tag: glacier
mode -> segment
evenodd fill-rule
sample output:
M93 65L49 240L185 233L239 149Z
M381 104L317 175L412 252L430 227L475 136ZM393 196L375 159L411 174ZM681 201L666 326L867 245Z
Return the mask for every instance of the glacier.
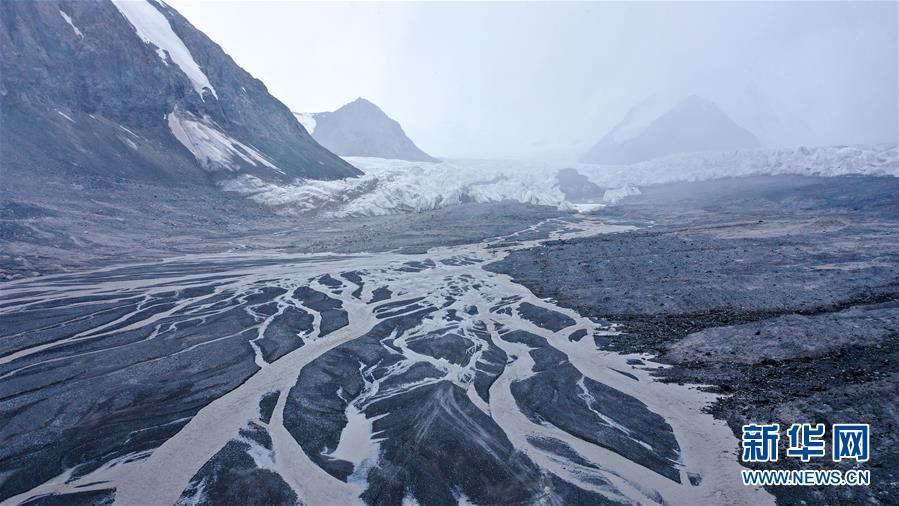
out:
M434 163L359 157L343 157L365 173L359 177L332 181L296 180L289 185L270 183L250 175L241 175L223 182L223 189L242 195L286 215L317 214L336 217L371 216L432 210L454 205L512 200L530 204L553 206L561 210L590 211L640 192L638 187L664 183L699 181L732 177L767 175L841 176L853 174L899 176L896 143L867 146L839 146L762 149L678 154L634 164L613 166L580 163L571 165L606 192L598 202L571 202L557 186L556 173L562 166L552 162L504 160L451 160Z

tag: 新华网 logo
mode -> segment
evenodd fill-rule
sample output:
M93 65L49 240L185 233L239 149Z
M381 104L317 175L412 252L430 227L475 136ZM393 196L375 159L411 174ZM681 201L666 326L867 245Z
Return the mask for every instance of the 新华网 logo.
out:
M850 423L838 423L831 426L831 459L835 462L846 460L853 460L860 463L868 461L870 457L870 424ZM768 462L775 462L779 461L778 446L781 436L779 423L770 424L747 424L742 427L742 461L755 463ZM825 424L793 423L786 432L789 444L785 453L787 457L800 459L804 463L816 458L826 457L826 429Z

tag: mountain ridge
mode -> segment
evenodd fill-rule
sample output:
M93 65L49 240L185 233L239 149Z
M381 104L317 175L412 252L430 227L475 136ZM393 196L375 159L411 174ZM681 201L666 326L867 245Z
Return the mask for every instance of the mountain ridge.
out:
M264 84L241 68L223 49L167 4L150 0L135 2L82 2L62 0L41 2L4 2L0 8L2 14L0 106L4 119L0 127L4 141L0 154L6 173L58 178L75 173L106 179L124 178L136 180L201 183L215 182L233 172L245 173L273 181L290 181L298 178L335 179L360 175L360 171L318 144L302 128L285 105L269 94Z
M619 123L580 157L581 162L603 164L631 164L677 153L757 148L762 145L753 134L733 121L712 102L698 95L691 95L670 107L665 107L649 99L632 108Z
M386 114L376 104L360 97L334 111L315 113L293 113L297 118L319 143L341 156L350 156L373 157L411 161L439 162L440 161L421 150L405 133L401 125Z

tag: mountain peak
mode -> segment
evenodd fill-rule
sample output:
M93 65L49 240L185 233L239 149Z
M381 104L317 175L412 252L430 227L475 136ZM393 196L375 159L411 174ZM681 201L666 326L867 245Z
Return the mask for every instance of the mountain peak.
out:
M652 96L631 109L623 120L586 153L580 159L586 163L609 164L630 164L676 153L700 151L714 151L757 148L760 143L754 135L734 122L711 101L698 95L689 95L672 106Z
M382 114L384 113L377 105L370 101L362 97L359 97L354 100L340 107L338 110L352 109L356 110L376 112Z
M398 122L392 119L378 106L365 98L360 97L332 112L326 112L309 115L296 114L318 142L336 154L343 156L358 156L433 162L438 161L417 147L407 136Z

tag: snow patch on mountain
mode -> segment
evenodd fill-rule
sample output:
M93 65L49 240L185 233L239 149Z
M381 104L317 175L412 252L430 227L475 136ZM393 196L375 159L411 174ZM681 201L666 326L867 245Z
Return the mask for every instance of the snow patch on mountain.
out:
M202 98L206 89L214 96L218 97L207 76L201 69L184 43L174 31L165 16L155 7L145 0L113 0L114 5L133 27L138 36L146 43L154 45L157 49L157 53L164 63L168 64L167 57L179 67L190 80L196 92Z
M63 112L57 109L56 111L57 113L58 114L70 122L75 123L76 123L74 119L70 116Z
M175 138L191 152L199 163L207 170L222 170L235 171L240 169L239 159L255 167L260 164L283 174L282 170L266 159L264 155L254 148L236 140L224 133L208 118L199 119L192 115L177 109L166 116L168 126Z
M858 174L899 176L896 144L873 146L843 146L785 149L763 149L714 153L693 153L678 155L627 166L578 165L576 170L605 191L598 202L570 202L559 188L557 178L560 167L546 163L511 161L448 161L433 163L358 157L346 157L348 161L365 173L362 177L331 181L300 180L288 185L271 184L249 175L243 175L223 183L224 190L236 192L285 214L317 213L337 217L382 215L430 210L472 202L493 202L508 200L586 212L640 193L639 186L682 181L697 181L740 176L789 174L824 176Z
M83 38L84 36L80 29L74 24L70 16L60 9L59 12L60 14L67 23L72 28L74 32L78 37Z
M311 136L314 132L316 127L316 121L314 113L301 113L293 112L294 115L300 123L306 130Z

